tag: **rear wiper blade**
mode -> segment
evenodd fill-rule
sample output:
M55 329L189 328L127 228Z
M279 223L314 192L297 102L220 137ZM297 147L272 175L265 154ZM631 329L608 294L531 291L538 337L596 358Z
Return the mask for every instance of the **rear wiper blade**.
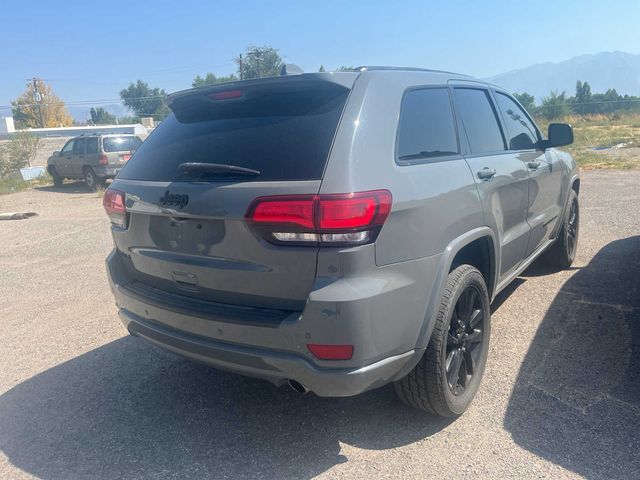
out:
M189 162L185 163L181 163L178 167L178 171L185 173L213 174L228 175L238 175L257 176L261 174L260 170L251 169L235 165L197 162Z

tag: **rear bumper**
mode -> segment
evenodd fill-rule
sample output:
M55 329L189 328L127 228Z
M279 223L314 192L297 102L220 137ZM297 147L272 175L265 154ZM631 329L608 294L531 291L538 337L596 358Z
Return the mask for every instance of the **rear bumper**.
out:
M113 178L118 174L122 167L121 165L116 167L112 166L97 166L92 168L95 172L96 176L101 177Z
M227 313L200 305L178 308L167 298L151 298L136 291L123 263L122 255L114 250L107 259L107 271L121 319L130 333L163 348L202 363L221 369L268 380L276 384L283 384L289 379L297 381L319 396L339 397L355 395L402 378L416 365L424 350L415 347L423 324L426 306L423 301L432 283L432 266L438 262L436 257L371 269L371 274L319 282L310 294L303 311L284 312L283 316L271 318L263 312L252 312L233 318ZM342 361L317 360L308 350L307 343L354 344L354 358Z
M404 367L410 364L417 352L413 351L387 358L370 365L352 369L321 368L309 363L306 359L292 354L223 343L173 330L145 320L124 309L120 309L119 314L125 326L132 335L140 337L158 346L193 360L219 369L268 380L277 385L285 383L287 379L294 379L319 396L331 397L350 396L381 386L393 380Z

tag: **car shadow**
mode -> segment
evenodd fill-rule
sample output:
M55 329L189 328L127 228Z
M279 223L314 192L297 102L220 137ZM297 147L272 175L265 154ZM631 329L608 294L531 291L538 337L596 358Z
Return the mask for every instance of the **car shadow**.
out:
M64 193L70 194L89 193L95 193L88 188L86 184L82 180L77 182L67 182L60 186L52 186L54 185L35 187L36 190L47 192Z
M341 442L367 449L388 449L412 443L432 435L452 422L429 416L400 404L390 386L350 398L322 399L312 395L302 396L285 387L277 388L266 382L225 373L192 363L131 337L124 337L50 369L27 380L0 396L0 451L17 467L40 478L150 478L216 477L221 478L311 478L346 460L341 451Z
M609 243L596 254L588 265L576 272L563 286L546 313L523 362L503 422L516 443L537 455L588 478L640 478L640 235Z

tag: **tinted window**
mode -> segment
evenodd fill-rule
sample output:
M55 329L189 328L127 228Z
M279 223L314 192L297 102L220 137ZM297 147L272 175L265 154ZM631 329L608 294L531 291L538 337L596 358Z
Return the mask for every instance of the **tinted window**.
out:
M133 136L123 136L119 137L103 137L103 150L107 152L134 151L138 149L142 143L142 141L140 138Z
M537 142L537 135L535 127L518 104L506 95L500 93L496 93L496 98L498 107L502 114L505 124L509 149L515 150L534 149Z
M94 154L98 153L98 138L96 137L86 138L86 153L89 154Z
M61 153L70 154L74 147L75 142L74 140L70 140L64 147L61 152Z
M469 144L472 153L476 154L493 152L506 150L502 135L496 115L491 103L488 92L484 90L478 89L456 88L454 92L456 107L464 127Z
M457 154L458 150L454 119L451 107L448 90L444 88L432 88L409 91L404 97L401 109L398 139L398 159L408 161L414 159L438 157Z
M76 139L74 145L73 149L73 153L74 155L86 153L84 151L85 142L85 138L79 138L81 139Z
M237 100L212 101L201 94L175 100L172 106L173 114L163 121L142 145L120 173L120 178L153 181L190 181L198 179L183 177L178 168L180 164L188 162L227 164L258 170L262 173L255 177L243 177L244 180L308 180L321 178L336 129L349 91L342 86L323 83L286 88L265 85L262 90L245 90Z

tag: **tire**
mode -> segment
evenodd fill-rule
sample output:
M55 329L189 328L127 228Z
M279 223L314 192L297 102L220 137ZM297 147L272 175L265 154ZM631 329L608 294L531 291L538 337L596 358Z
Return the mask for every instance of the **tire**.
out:
M566 269L570 267L574 261L577 249L579 230L579 203L578 196L575 190L571 189L561 228L555 241L544 255L544 261L548 264L562 269Z
M58 173L55 166L48 166L48 171L53 180L53 182L55 187L59 187L63 185L63 179Z
M96 191L101 183L101 180L97 177L95 173L91 167L86 167L83 169L84 175L84 180L88 188L92 191Z
M463 413L469 406L479 387L486 364L489 347L490 331L490 308L488 292L483 276L474 266L462 265L450 272L429 343L423 356L414 369L404 378L393 384L400 399L406 404L429 413L444 417L456 417Z

